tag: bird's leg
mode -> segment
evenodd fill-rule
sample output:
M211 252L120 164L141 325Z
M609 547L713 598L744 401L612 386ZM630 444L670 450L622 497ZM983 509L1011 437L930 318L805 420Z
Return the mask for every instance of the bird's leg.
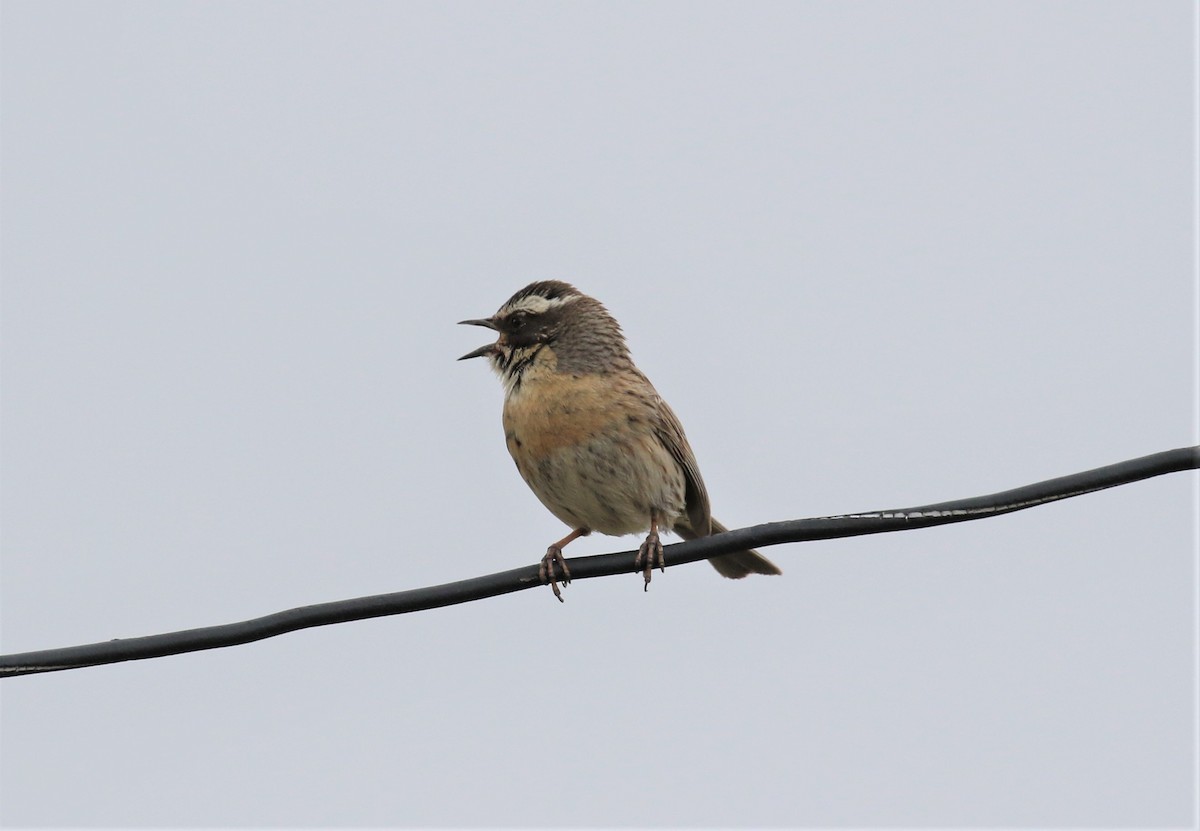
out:
M539 578L543 584L549 583L556 598L564 602L557 582L556 569L560 569L562 582L564 586L571 582L570 572L565 560L562 549L568 544L579 537L589 535L590 529L583 528L574 530L564 538L549 546L539 565Z
M640 547L635 560L635 570L641 570L644 577L644 591L648 591L648 587L651 580L652 568L657 564L661 571L665 571L665 561L663 547L658 534L658 516L652 512L650 531L645 541Z

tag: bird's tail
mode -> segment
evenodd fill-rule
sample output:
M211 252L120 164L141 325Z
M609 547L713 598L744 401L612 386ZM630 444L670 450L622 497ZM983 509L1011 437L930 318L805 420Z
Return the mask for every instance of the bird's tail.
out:
M768 575L782 575L781 570L773 563L755 550L741 550L709 559L709 561L722 576L733 579L740 579L752 573ZM681 538L688 540L704 536L697 534L689 527L681 524L674 529ZM711 534L717 534L729 530L713 518L711 522Z

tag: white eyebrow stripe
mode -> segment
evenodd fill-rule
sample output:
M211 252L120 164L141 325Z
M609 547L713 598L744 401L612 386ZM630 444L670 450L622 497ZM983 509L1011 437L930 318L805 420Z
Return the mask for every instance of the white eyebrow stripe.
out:
M522 298L505 310L507 314L520 311L532 314L541 314L551 309L560 307L577 299L580 295L571 295L549 299L539 295L530 295Z

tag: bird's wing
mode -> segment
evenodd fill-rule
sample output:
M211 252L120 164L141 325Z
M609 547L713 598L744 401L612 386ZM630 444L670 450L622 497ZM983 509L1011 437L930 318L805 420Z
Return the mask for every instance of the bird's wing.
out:
M710 532L711 517L709 498L695 459L680 422L666 402L659 398L659 406L662 417L656 433L659 440L679 465L684 474L686 486L685 497L687 517L692 531L698 536L707 536Z

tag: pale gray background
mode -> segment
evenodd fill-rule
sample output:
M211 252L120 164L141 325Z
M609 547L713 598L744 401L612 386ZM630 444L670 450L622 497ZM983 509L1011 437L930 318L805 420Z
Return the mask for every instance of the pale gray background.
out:
M487 314L531 278L568 278L606 302L627 330L636 357L686 423L720 518L733 525L970 497L1194 442L1193 5L1187 2L1085 3L3 3L3 650L16 652L233 621L299 605L432 584L532 563L563 530L522 484L502 444L499 385L484 365L454 363L486 334L454 322ZM726 583L704 564L658 574L648 595L634 576L574 584L561 607L543 590L427 613L298 633L251 646L3 682L2 820L9 825L989 825L1185 825L1193 821L1194 475L1179 474L1011 516L927 531L771 549L786 576ZM628 549L637 541L589 538L574 554Z

